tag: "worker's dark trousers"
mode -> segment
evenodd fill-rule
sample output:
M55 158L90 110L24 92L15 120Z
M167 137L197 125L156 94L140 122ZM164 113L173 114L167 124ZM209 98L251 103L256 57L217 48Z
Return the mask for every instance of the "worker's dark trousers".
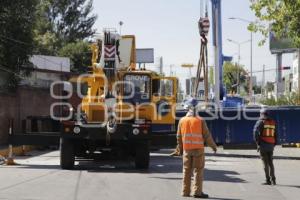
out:
M271 181L269 180L276 181L274 168L273 159L273 151L261 151L260 153L262 161L263 161L264 169L267 183L268 182Z

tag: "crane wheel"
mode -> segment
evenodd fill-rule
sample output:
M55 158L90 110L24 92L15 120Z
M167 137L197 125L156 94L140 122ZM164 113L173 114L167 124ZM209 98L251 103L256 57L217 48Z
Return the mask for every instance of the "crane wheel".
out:
M136 169L147 169L149 168L150 154L150 148L149 141L145 141L141 142L137 142L135 145L135 165Z

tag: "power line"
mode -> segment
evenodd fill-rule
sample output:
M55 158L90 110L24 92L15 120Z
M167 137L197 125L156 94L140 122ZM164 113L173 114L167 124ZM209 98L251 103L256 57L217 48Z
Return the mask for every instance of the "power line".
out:
M11 41L25 45L27 45L33 47L34 47L32 44L25 42L15 39L1 35L0 36L0 37Z
M38 48L32 44L18 40L10 37L5 37L7 36L0 35L0 40L2 37L2 41L4 39L9 40L16 43L24 45L30 46L34 48ZM48 61L52 63L53 64L57 64L55 65L61 66L62 64L63 63L58 63L44 57L40 55L34 55L39 57L40 57L40 58ZM49 50L45 48L37 47L42 49L47 51ZM86 54L92 53L90 52L82 52Z
M18 40L11 38L1 35L0 34L0 38L3 38L17 43L30 46L34 48L35 48L35 46L31 44ZM39 57L40 57L40 58L48 61L52 63L53 64L60 66L62 63L58 63L49 59L46 58L40 55L34 55ZM46 50L45 48L44 50Z
M263 70L253 71L253 73L258 73L263 72L266 71L264 72L269 71L273 71L278 69L276 68L271 68ZM280 70L284 70L286 69L282 69Z
M251 73L258 73L263 72L266 71L264 72L269 71L273 71L277 69L275 68L268 68L270 69L260 70L254 71Z
M29 79L24 76L21 76L21 75L11 70L7 69L8 68L2 65L0 65L0 69L3 71L5 71L9 73L11 73L18 77L22 79Z
M40 48L40 49L48 51L48 49L41 47L37 47L30 43L21 41L22 40L15 39L10 37L4 36L0 34L0 39L2 38L7 40L11 40L10 41L25 45L30 46L34 48ZM85 51L87 52L82 52L85 53L91 53L91 51Z
M0 38L3 38L17 43L30 46L32 47L36 47L31 44L24 42L22 42L22 41L7 37L0 35ZM43 57L40 55L35 55L43 59L47 60L52 63L55 64L59 65L62 63L57 63L53 61Z

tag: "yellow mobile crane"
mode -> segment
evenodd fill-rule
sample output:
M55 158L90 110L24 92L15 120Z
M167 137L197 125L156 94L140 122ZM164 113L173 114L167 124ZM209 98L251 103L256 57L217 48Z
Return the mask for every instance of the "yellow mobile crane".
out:
M148 168L150 156L149 149L149 144L155 135L168 135L172 132L174 139L177 86L177 78L173 77L165 77L144 68L140 69L136 69L136 57L135 36L131 35L120 36L116 31L106 29L104 32L104 36L91 46L92 50L92 69L91 73L79 76L76 80L79 87L84 83L87 85L87 93L83 96L81 105L78 107L73 119L62 122L62 127L60 143L60 164L63 169L70 169L74 167L74 162L76 157L92 157L95 152L105 153L107 151L116 155L132 155L135 159L135 164L136 168Z

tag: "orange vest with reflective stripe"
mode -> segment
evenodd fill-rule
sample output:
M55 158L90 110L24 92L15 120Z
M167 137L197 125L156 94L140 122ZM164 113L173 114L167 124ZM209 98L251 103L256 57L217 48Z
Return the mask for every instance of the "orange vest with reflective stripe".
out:
M183 150L201 149L204 148L204 142L202 132L202 120L200 117L186 116L181 119L180 126L180 133L182 137L183 146Z
M263 130L260 136L260 139L265 142L267 143L274 144L276 143L275 138L275 125L276 125L274 120L268 119L266 120L264 120L264 125Z

